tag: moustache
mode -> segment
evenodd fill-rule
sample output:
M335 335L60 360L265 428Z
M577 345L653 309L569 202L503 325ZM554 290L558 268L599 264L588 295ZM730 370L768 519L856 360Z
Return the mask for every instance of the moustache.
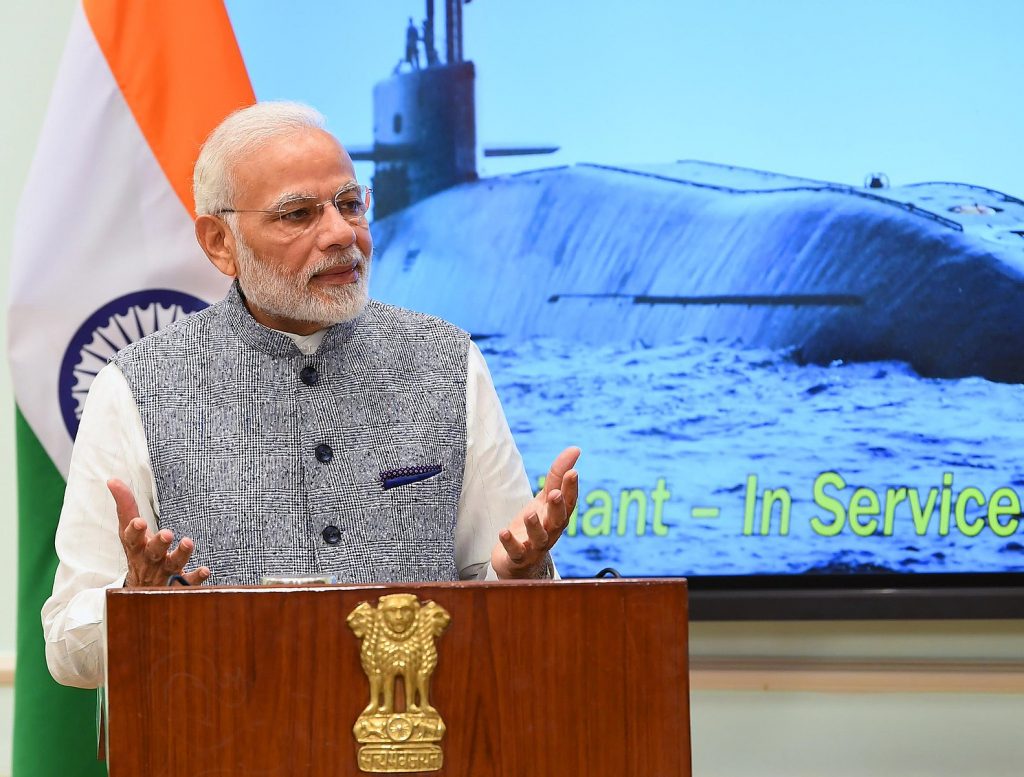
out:
M325 255L322 259L306 270L307 280L318 274L326 272L340 267L364 270L369 261L368 257L354 244L340 251Z

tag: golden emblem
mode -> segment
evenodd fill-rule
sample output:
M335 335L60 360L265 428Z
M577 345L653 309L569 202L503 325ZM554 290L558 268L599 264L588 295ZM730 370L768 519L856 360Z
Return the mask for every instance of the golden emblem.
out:
M442 634L451 619L449 613L431 600L421 605L413 594L393 594L380 597L377 608L365 602L356 607L347 618L348 625L361 641L361 664L369 680L370 701L353 726L354 737L362 745L358 752L358 767L365 772L418 772L440 770L443 762L443 752L439 744L445 732L445 725L438 712L429 703L429 682L438 660L435 639ZM402 679L401 692L396 694L397 679Z

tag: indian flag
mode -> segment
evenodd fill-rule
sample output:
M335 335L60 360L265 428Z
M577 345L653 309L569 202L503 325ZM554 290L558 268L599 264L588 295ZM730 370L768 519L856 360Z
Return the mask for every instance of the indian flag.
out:
M46 669L39 612L52 586L56 563L54 539L72 447L84 399L95 374L117 349L222 296L229 282L210 265L196 243L192 226L191 170L203 138L230 112L255 100L222 0L84 0L76 12L16 220L9 305L9 356L18 410L16 427L19 507L19 582L13 776L104 774L96 759L95 694L57 686Z

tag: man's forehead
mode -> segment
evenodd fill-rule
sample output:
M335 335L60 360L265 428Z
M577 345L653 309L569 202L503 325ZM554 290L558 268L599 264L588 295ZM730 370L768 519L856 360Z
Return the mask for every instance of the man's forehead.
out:
M349 156L338 140L325 131L317 129L305 129L272 137L234 160L234 176L241 189L257 190L276 201L309 196L318 197L356 183L354 167Z

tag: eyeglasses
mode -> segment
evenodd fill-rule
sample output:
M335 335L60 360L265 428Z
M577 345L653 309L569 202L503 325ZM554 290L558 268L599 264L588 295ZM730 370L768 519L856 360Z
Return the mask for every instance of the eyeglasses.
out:
M346 186L330 198L320 202L312 197L299 197L287 200L275 209L224 209L216 211L215 215L231 213L262 213L275 216L280 229L290 236L296 236L310 229L318 223L326 206L333 205L347 222L355 224L362 223L370 206L372 189L364 185Z

